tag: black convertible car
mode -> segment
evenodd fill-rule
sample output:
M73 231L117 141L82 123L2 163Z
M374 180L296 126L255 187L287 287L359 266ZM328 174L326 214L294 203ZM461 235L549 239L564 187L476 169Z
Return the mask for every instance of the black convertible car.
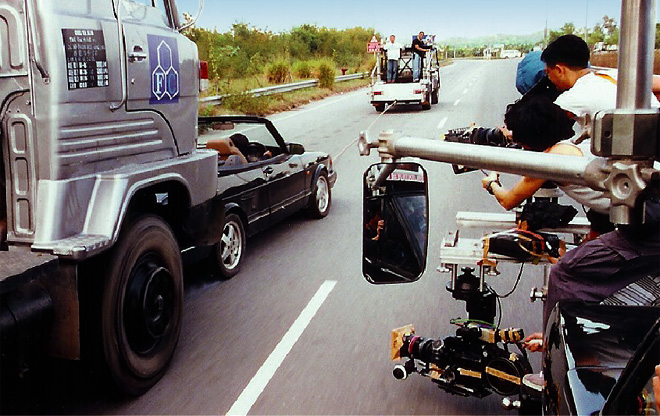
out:
M200 117L198 125L199 135L198 147L213 149L218 152L218 173L217 196L223 200L225 207L225 220L222 239L214 248L211 259L218 272L225 278L233 277L240 269L246 245L246 238L264 229L297 211L306 209L313 218L323 218L328 214L331 204L331 189L337 179L331 157L324 152L306 152L302 144L286 143L269 119L252 116L219 116L215 117Z

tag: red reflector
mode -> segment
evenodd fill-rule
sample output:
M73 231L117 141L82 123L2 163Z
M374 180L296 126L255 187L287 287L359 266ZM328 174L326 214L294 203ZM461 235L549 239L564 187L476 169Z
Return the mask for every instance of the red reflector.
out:
M419 89L418 90L414 90L414 94L422 94L423 92L423 90Z
M200 61L200 79L209 79L208 64L208 62L206 61Z
M374 91L374 95L382 95L382 91Z

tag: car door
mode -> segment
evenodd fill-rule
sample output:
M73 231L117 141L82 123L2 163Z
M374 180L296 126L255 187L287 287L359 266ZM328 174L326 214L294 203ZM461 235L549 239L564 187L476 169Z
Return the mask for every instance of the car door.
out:
M286 153L272 159L263 169L268 189L268 193L270 202L271 220L271 224L280 220L302 208L304 193L304 185L302 163L299 156Z
M290 154L274 126L268 122L257 126L249 132L248 136L250 143L258 143L263 146L266 151L270 151L274 156L263 160L262 169L267 188L270 208L270 224L273 224L301 208L304 198L304 173L300 156Z

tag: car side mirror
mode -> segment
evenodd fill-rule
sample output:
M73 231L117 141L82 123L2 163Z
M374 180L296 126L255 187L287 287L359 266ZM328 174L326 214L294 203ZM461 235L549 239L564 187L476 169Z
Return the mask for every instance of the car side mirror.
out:
M304 147L302 144L292 143L288 143L287 146L289 155L290 154L299 155L299 154L303 154L305 151Z
M422 166L416 163L383 163L373 165L364 173L363 200L363 274L367 281L374 284L408 283L418 280L423 274L426 263L428 240L428 196L427 175Z

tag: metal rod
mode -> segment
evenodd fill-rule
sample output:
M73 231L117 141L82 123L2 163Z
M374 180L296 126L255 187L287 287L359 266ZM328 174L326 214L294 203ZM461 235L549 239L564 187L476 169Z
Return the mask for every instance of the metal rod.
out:
M655 0L624 0L622 4L617 87L617 109L650 109L652 73L654 53L655 20Z
M591 160L587 158L574 156L560 156L537 152L514 149L456 143L409 137L402 137L396 140L389 141L387 149L390 154L396 157L414 156L429 160L465 165L469 167L477 167L522 175L548 179L553 181L592 186L598 189L603 189L600 181L603 177L594 173L600 172L605 162L600 159Z

